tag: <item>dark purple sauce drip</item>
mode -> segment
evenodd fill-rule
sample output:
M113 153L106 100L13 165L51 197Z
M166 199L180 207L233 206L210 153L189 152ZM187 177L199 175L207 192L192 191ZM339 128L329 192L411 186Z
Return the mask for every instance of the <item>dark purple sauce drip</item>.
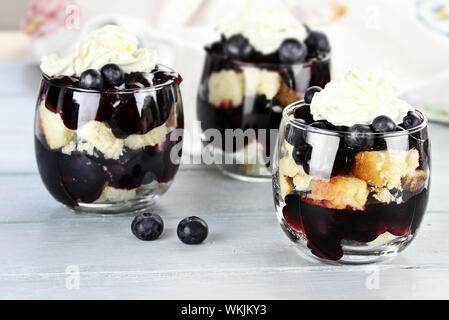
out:
M428 189L424 189L416 194L406 193L402 194L405 200L402 204L391 203L387 205L380 203L367 204L365 211L355 211L350 209L342 210L330 209L303 199L299 194L291 194L286 196L285 200L286 204L283 210L283 216L291 228L302 233L306 236L309 249L318 257L331 260L339 260L343 255L341 240L349 240L361 242L368 242L372 241L385 232L389 232L396 236L401 236L409 233L414 234L420 225L427 206L428 198Z
M170 154L173 148L177 147L179 158L182 152L176 144L183 138L177 139L169 134L163 144L152 147L147 147L137 150L126 150L119 160L106 159L102 156L91 156L85 153L75 152L70 155L63 154L59 151L50 151L48 147L41 142L40 138L35 137L35 149L39 171L45 185L55 199L71 207L75 207L79 201L86 203L92 203L99 198L106 184L119 189L133 189L145 184L149 184L154 180L160 183L166 183L173 179L180 165L170 161Z

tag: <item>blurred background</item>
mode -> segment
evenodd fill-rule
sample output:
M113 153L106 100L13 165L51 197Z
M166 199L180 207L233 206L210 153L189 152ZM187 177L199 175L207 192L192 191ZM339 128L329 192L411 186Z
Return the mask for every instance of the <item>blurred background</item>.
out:
M195 118L195 98L203 63L203 46L219 38L214 28L225 17L234 13L246 3L242 0L129 0L125 1L101 0L17 0L0 2L0 67L3 71L0 76L5 81L18 81L20 86L29 86L29 92L37 93L40 75L38 67L41 55L52 53L60 53L69 49L81 34L109 23L123 25L135 31L143 46L158 48L163 62L177 70L185 79L182 85L187 127ZM333 77L339 77L353 67L368 69L391 71L395 76L401 95L413 105L425 109L432 119L449 123L449 41L449 0L285 0L283 1L298 18L316 29L326 32L332 44ZM16 84L10 88L2 88L1 93L8 94ZM34 111L34 104L30 103L30 118ZM22 70L24 74L18 74L15 70Z

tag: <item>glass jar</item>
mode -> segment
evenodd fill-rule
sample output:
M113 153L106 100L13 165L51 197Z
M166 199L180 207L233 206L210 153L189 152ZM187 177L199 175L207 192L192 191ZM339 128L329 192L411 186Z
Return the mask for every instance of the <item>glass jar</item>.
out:
M311 86L324 87L330 80L330 54L310 59L307 63L295 64L290 64L250 62L244 62L227 58L221 54L208 52L206 58L201 82L197 98L197 114L200 121L203 134L203 139L207 152L213 156L214 162L222 172L235 178L247 181L265 181L271 178L271 154L274 147L283 108L296 101L303 99L305 90Z
M425 116L418 110L413 111L422 121L419 126L407 130L398 128L396 132L364 134L363 139L370 139L369 148L359 149L348 146L347 141L349 134L343 131L333 131L311 126L297 119L302 114L308 114L308 106L303 101L292 104L284 110L274 159L273 176L274 199L277 216L282 228L288 236L293 241L307 254L325 261L339 263L372 263L384 257L393 256L406 248L415 237L426 209L429 196L430 170L430 146Z
M42 81L35 113L35 150L37 163L40 175L47 189L56 200L77 211L102 214L133 213L144 210L169 188L178 170L182 149L182 135L184 126L182 102L179 86L181 78L151 87L125 89L87 90L76 87L70 77L51 79L44 75ZM164 70L171 70L165 67L160 67Z

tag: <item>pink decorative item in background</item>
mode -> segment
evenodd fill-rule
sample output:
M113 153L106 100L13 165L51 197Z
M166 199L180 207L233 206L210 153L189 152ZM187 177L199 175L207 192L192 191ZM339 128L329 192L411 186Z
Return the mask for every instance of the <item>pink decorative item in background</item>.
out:
M59 32L64 28L69 28L78 25L79 27L80 9L75 0L34 0L30 3L25 19L22 24L22 28L27 34L33 38L39 38L51 35Z

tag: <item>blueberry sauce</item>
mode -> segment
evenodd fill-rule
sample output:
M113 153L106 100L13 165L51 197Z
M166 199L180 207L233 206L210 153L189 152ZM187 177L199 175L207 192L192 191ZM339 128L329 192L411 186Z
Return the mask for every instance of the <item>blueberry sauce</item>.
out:
M341 244L342 239L360 242L369 242L374 240L383 233L388 232L396 236L402 236L409 233L414 234L419 227L426 209L428 200L428 189L423 189L419 194L403 193L404 200L401 204L393 203L386 205L380 202L367 205L364 211L354 210L350 208L342 210L330 209L319 203L313 203L297 194L288 194L285 199L286 204L283 210L283 216L291 228L302 233L306 236L309 249L318 257L331 260L338 260L342 258L343 252Z
M127 150L122 158L114 160L78 152L67 155L59 151L52 151L42 142L43 138L35 137L35 149L40 175L50 194L57 200L71 207L75 207L79 201L86 203L92 203L99 198L106 185L119 189L130 190L153 182L166 183L172 180L180 165L171 162L170 153L178 142L168 135L166 140L161 146L147 147L137 150Z

